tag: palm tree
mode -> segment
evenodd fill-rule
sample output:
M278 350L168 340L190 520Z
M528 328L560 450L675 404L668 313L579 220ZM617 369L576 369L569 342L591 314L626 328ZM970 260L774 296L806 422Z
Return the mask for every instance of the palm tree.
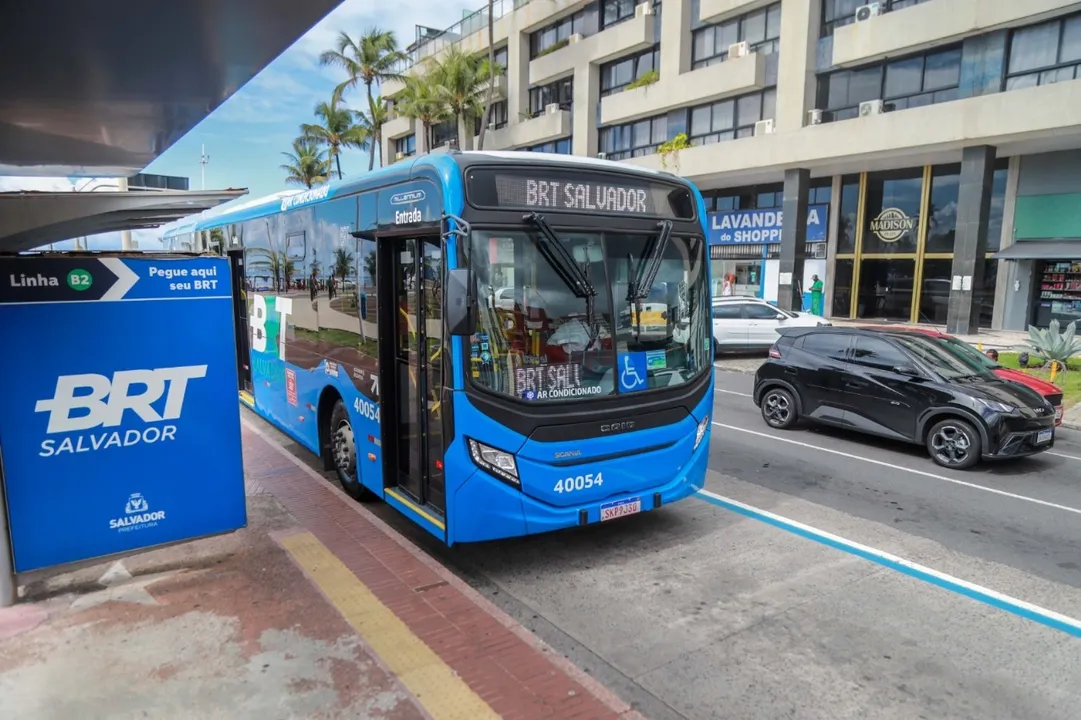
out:
M433 80L439 89L441 99L445 104L451 117L455 118L460 129L469 120L480 116L484 104L485 86L499 72L485 60L454 46L445 53L441 61L431 61L429 71ZM468 131L465 138L471 138L472 132Z
M376 251L372 251L364 257L364 266L370 282L372 284L376 283Z
M321 64L338 66L346 71L348 78L335 89L334 96L339 99L346 90L362 84L366 87L370 118L376 115L375 99L372 93L372 85L390 80L401 80L402 76L395 67L409 57L398 49L394 32L371 27L355 41L345 31L339 34L334 49L323 52L320 57ZM369 143L369 170L374 170L375 146Z
M501 69L497 67L495 60L494 37L494 0L488 0L487 6L488 68L493 71L491 81L488 85L488 89L478 141L478 150L483 150L486 133L490 121L495 89L494 76L501 74Z
M384 164L382 141L383 137L382 132L385 125L390 119L390 114L389 109L380 96L375 96L371 111L366 115L362 115L362 122L367 129L375 144L378 149L380 167Z
M368 130L362 122L358 122L358 113L340 105L340 98L333 96L330 102L321 102L316 105L314 113L322 122L314 124L301 124L301 131L304 136L327 146L329 153L329 162L335 165L339 179L343 177L340 160L341 149L349 147L363 149L371 142Z
M276 252L267 248L249 248L248 250L252 257L248 264L249 268L257 273L264 273L274 278L274 285L275 291L287 290L295 271L295 263L282 252Z
M315 186L326 182L330 172L330 162L325 156L325 152L317 141L310 137L300 136L292 142L293 152L282 152L289 162L280 166L287 174L286 182L305 186L310 189Z
M344 284L353 271L354 256L346 247L340 247L335 250L334 257L334 262L332 275L338 277Z
M421 75L407 78L405 89L399 100L399 111L402 115L421 122L423 127L424 147L429 153L432 148L432 127L449 118L449 111L433 78L428 75Z

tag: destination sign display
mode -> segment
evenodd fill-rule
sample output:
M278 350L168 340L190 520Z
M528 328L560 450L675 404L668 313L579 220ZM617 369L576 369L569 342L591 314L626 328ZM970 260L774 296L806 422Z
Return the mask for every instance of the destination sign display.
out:
M580 364L575 362L529 366L519 366L517 362L512 362L514 369L514 393L523 399L529 401L570 399L600 395L602 391L600 386L587 383L582 375Z
M691 193L685 187L604 173L590 173L586 167L574 172L542 168L524 170L477 169L469 173L468 190L471 204L477 207L531 210L538 212L552 211L627 216L658 217L677 219L693 219L695 215Z

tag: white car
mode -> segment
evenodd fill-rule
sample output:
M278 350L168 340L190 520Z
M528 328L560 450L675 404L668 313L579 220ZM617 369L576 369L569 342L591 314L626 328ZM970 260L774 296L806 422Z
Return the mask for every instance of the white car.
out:
M713 299L712 312L712 321L716 352L767 350L776 342L779 329L790 327L811 327L832 325L828 320L812 314L786 311L759 299L746 297L721 297Z

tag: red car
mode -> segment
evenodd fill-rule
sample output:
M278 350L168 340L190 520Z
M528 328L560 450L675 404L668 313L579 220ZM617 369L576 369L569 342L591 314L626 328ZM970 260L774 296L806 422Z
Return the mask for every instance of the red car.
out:
M1018 370L1007 368L1002 366L967 343L955 337L929 329L919 328L904 328L905 331L918 333L938 339L951 350L968 358L978 360L1000 378L1004 380L1016 382L1032 389L1044 396L1055 407L1056 415L1055 425L1061 425L1063 417L1063 391L1053 384ZM890 328L894 333L897 329Z

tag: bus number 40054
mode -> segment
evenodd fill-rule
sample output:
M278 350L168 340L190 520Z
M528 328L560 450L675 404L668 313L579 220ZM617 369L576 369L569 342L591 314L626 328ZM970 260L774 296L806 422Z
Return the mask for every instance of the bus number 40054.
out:
M554 488L555 492L559 493L579 491L603 485L603 473L589 474L572 477L562 478L558 480Z
M376 422L380 421L379 407L375 404L363 398L359 397L354 400L353 406L355 411L360 415L368 419Z

